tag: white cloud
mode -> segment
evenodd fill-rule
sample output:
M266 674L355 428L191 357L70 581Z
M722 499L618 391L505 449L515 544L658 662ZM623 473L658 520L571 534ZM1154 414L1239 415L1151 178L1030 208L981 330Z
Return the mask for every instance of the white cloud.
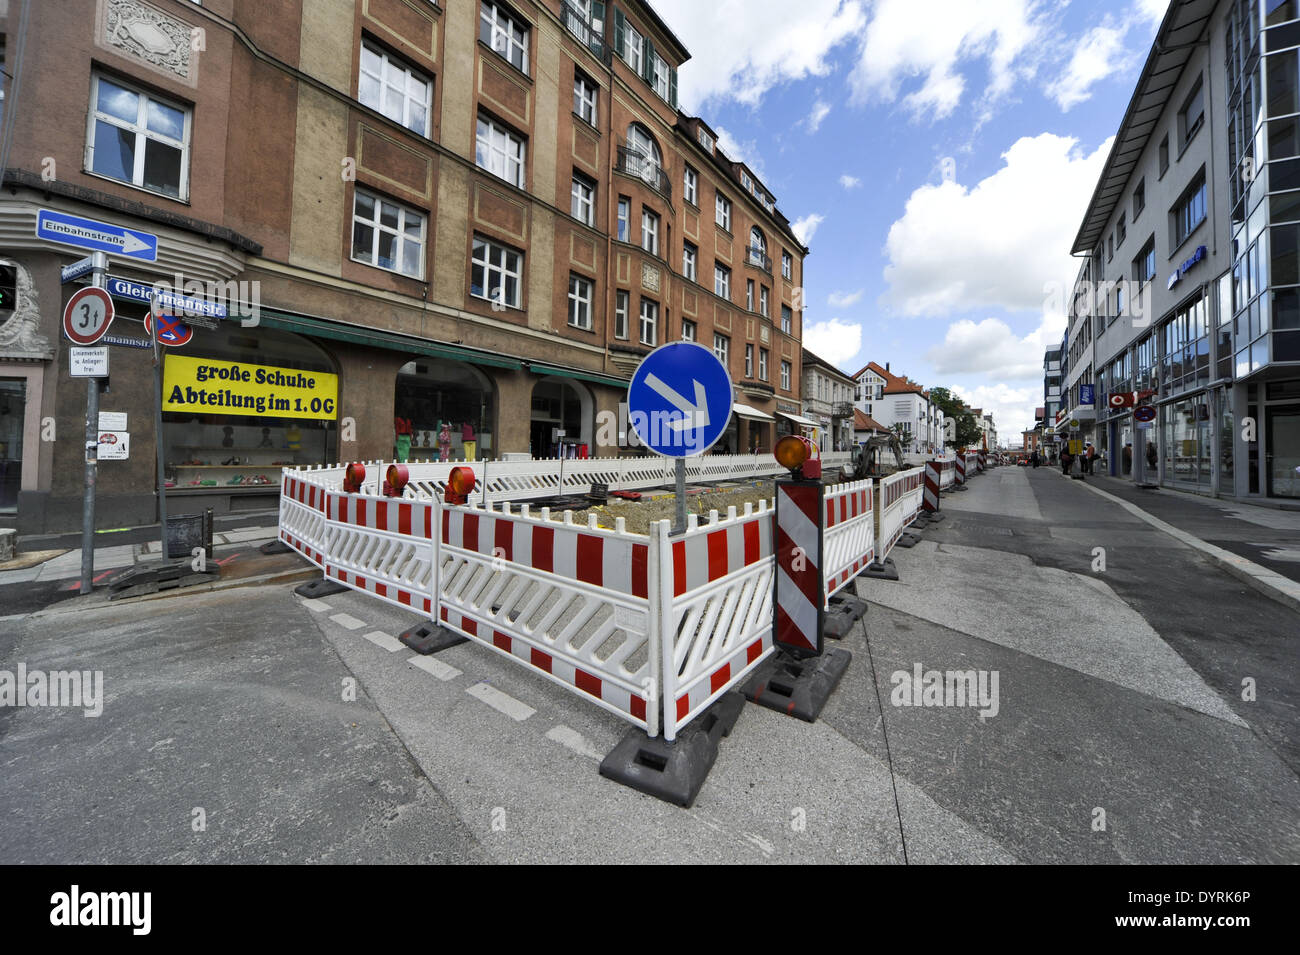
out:
M834 365L838 365L853 358L861 350L862 328L858 325L845 322L837 317L823 322L806 323L803 328L802 342L810 351Z
M813 236L825 217L819 214L811 213L792 222L790 228L803 245L807 246L811 243Z
M1036 330L1023 337L1017 336L1005 322L990 317L982 321L960 320L950 325L943 342L928 350L925 357L934 367L936 373L944 375L986 374L989 378L1042 380L1043 356L1049 342L1054 344L1059 342L1065 327L1064 315L1047 315Z
M821 100L817 100L814 105L807 119L806 123L809 133L814 134L817 132L822 122L831 110L831 105Z
M680 69L680 94L684 109L698 113L703 105L714 99L732 99L755 106L774 85L813 76L826 76L832 68L827 55L839 44L859 34L866 20L861 0L804 0L793 6L785 0L755 0L703 3L698 0L655 0L655 9L691 52L692 58Z
M986 413L992 413L999 442L1008 441L1013 444L1017 443L1022 431L1033 425L1035 408L1043 405L1041 381L1036 388L1032 385L1016 389L1003 383L972 388L954 386L955 393L972 408L980 408Z
M917 118L941 119L950 114L962 98L967 82L957 66L964 61L986 59L990 82L983 95L993 99L1008 93L1021 73L1033 68L1019 62L1034 51L1035 42L1045 30L1036 0L930 0L920 16L914 0L877 0L859 50L859 58L851 77L854 102L893 102L899 97L905 81L922 78L921 85L904 96L903 103Z
M836 308L846 308L859 302L864 297L864 290L861 289L851 293L844 293L837 291L831 293L828 297L828 302L831 307Z
M1077 41L1073 54L1063 73L1046 87L1046 91L1065 112L1090 98L1092 86L1110 76L1128 70L1133 58L1125 49L1124 39L1128 31L1128 26L1101 25L1090 30Z
M840 176L839 183L844 189L849 190L859 187L862 179L846 174Z
M1161 22L1169 6L1169 0L1138 0L1136 6L1140 16L1156 25Z
M886 242L887 265L883 273L889 288L884 297L907 315L940 314L986 306L1040 310L1051 293L1059 303L1077 275L1078 262L1068 254L1112 141L1104 141L1090 156L1078 151L1076 139L1047 134L1021 138L1003 154L1004 166L969 189L955 180L921 186L908 198L903 216L891 225Z

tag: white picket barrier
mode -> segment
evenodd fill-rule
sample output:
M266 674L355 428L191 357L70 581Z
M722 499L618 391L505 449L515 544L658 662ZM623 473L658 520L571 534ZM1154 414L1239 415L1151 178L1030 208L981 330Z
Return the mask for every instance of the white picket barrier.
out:
M283 469L282 474L278 539L296 550L307 559L318 566L323 566L324 556L328 551L328 525L325 513L326 490L324 484L309 479L306 472ZM333 485L337 488L341 482L341 468L339 478Z
M434 613L433 595L436 591L434 572L435 549L433 537L436 526L436 504L431 501L413 501L334 491L325 493L325 515L329 530L323 570L326 577L394 604L430 615Z
M940 476L940 488L941 490L952 486L955 482L956 465L954 460L946 460L939 462Z
M878 536L878 547L881 561L888 556L906 528L915 520L920 511L923 494L923 468L915 468L886 477L880 483L880 528Z
M827 600L847 585L869 564L875 560L875 525L873 480L866 480L827 488L825 492L825 518L823 544L823 570Z
M665 739L674 740L677 731L737 684L774 650L773 636L774 512L764 500L756 510L748 504L740 514L732 507L721 521L717 512L710 512L708 525L700 525L695 515L689 515L686 533L670 540L666 521L652 528L655 551L664 565L660 576L665 626L661 642Z

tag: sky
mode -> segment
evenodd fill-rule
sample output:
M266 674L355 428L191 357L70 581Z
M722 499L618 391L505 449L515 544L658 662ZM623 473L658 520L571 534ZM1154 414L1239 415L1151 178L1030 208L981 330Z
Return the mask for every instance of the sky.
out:
M724 153L753 167L811 252L805 261L803 345L851 374L872 360L925 385L950 387L973 406L993 411L1000 439L1016 444L1042 402L1042 352L1063 337L1066 294L1079 269L1070 249L1168 0L802 0L650 0L693 56L679 71L680 106L717 129Z

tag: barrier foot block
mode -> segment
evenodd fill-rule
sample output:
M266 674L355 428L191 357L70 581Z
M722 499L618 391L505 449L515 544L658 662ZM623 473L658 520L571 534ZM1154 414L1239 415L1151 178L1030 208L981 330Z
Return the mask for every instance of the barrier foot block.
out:
M887 558L882 562L874 562L870 564L862 571L860 576L869 578L894 581L899 580L899 575L895 564L891 558Z
M965 491L969 488L964 484L956 485L949 489L952 491Z
M915 530L911 530L902 534L896 543L896 546L907 548L913 547L920 542L921 538L919 531Z
M849 632L854 624L866 614L868 607L867 603L855 597L837 597L831 598L829 608L824 615L822 634L826 638L839 640L844 638Z
M278 539L261 544L258 548L259 552L265 555L271 555L289 553L293 552L293 548Z
M468 642L468 638L455 633L431 622L425 622L410 628L399 635L398 640L421 655L430 655L445 649Z
M840 681L852 658L849 652L841 648L831 648L819 657L796 661L782 653L775 656L772 662L759 670L745 685L742 691L746 699L765 707L794 716L806 722L815 722Z
M939 511L935 511L928 514L928 518L929 522L934 523L940 522L946 518L946 514Z
M304 583L293 589L295 594L312 599L320 598L350 590L345 585L323 577L322 578Z
M653 797L687 808L692 805L717 757L719 740L730 733L744 707L745 700L740 694L732 692L726 694L679 733L677 740L670 743L660 737L650 738L640 729L631 729L600 764L600 775Z

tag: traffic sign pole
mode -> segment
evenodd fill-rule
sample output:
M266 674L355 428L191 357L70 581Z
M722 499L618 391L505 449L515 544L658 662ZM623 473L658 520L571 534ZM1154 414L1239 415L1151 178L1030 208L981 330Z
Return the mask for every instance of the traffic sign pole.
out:
M167 539L167 508L165 488L165 460L162 423L162 351L159 341L159 321L147 321L153 348L154 391L156 397L155 412L155 438L157 457L157 481L160 528L161 561L165 563L169 558Z
M97 467L99 396L100 379L96 378L87 378L87 406L85 432L85 475L84 479L81 578L79 593L88 595L93 589L94 567L95 502L97 478ZM105 289L107 268L107 254L98 251L93 253L93 287Z
M676 507L674 527L671 532L674 536L685 533L687 520L686 515L686 466L684 458L679 457L675 459L675 491Z

